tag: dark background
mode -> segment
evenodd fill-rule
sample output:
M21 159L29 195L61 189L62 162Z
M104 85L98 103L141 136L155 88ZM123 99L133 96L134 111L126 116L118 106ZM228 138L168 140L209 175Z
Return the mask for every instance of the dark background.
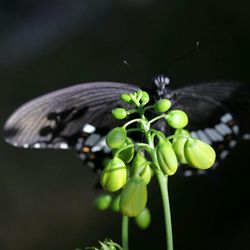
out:
M181 0L158 1L148 0L126 0L106 1L88 0L62 1L1 0L0 5L0 120L1 127L7 118L19 105L32 98L56 89L82 82L97 81L112 81L133 83L143 87L151 86L152 77L161 73L168 74L175 88L188 83L213 80L237 80L250 82L249 68L250 52L250 28L249 1ZM98 213L93 207L92 202L96 194L93 189L96 179L95 175L76 158L73 152L46 150L25 150L12 147L1 140L0 145L0 250L65 250L94 245L107 236L120 243L120 216L109 212ZM249 142L241 142L220 168L211 175L186 178L175 176L170 178L170 189L175 250L216 249L250 249L249 162L248 164ZM131 249L164 249L164 227L160 199L155 182L150 188L149 205L152 211L152 227L146 231L141 231L131 222ZM195 46L197 40L201 44L196 52L171 67L166 66L170 61L186 53ZM128 62L130 67L123 64L124 59Z

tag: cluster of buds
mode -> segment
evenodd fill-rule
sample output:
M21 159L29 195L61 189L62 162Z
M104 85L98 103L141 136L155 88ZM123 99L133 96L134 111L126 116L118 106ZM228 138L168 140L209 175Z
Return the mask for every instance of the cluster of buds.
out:
M133 93L121 95L121 100L126 103L131 105L132 109L117 108L112 111L112 116L118 120L122 120L126 118L131 114L138 114L138 118L128 121L121 127L116 127L109 132L106 137L106 144L112 150L113 158L108 160L101 175L100 180L103 189L110 192L120 192L117 210L124 215L131 217L135 217L143 229L150 223L150 213L146 207L147 199L147 186L150 182L156 171L162 171L164 175L170 176L177 172L179 164L185 164L195 168L204 170L210 168L214 164L216 155L214 149L208 144L198 139L192 138L189 133L185 128L188 124L188 117L186 113L180 110L170 110L171 106L171 101L167 99L158 100L154 105L146 105L150 100L148 93L140 90ZM167 135L153 128L155 123L163 118L167 124L175 132L171 135ZM131 137L131 133L141 133L146 140L145 142L135 142ZM157 115L149 120L145 115L145 112L152 110L148 113ZM133 123L137 125L131 128L126 128Z
M84 249L95 250L123 250L121 246L110 239L106 238L108 239L106 239L102 242L103 241L99 241L100 247L101 248L93 247L87 247ZM83 250L81 249L74 249L77 250Z

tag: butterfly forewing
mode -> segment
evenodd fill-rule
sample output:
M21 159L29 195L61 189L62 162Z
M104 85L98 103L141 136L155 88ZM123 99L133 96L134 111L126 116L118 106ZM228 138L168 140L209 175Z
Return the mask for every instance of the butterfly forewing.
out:
M45 95L32 100L23 105L13 113L7 121L4 127L4 137L7 142L15 146L27 148L65 148L74 146L85 124L90 124L91 126L100 128L104 127L111 128L114 121L110 116L110 112L119 102L120 93L136 91L138 87L133 85L127 84L108 82L99 82L97 83L89 83L81 84L59 90Z

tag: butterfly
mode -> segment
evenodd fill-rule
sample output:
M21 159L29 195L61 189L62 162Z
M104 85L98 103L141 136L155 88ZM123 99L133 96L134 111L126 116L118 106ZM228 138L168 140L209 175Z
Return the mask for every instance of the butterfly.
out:
M121 105L120 96L123 93L129 93L140 89L138 86L130 84L111 82L94 82L76 85L49 93L34 99L26 103L20 107L9 117L4 126L4 138L7 143L17 147L43 149L74 149L85 164L95 169L100 169L102 158L110 152L105 143L105 136L110 129L118 124L111 116L112 109ZM202 140L212 145L215 149L218 156L214 168L217 166L220 161L224 160L240 139L250 139L250 119L246 118L250 110L250 87L246 84L239 82L212 82L189 85L175 89L170 88L170 80L165 76L161 75L154 78L154 88L148 91L153 95L155 100L162 98L167 98L171 100L172 105L172 109L180 109L186 112L189 117L189 123L188 130L191 131L191 136ZM156 124L156 127L164 132L167 132L166 123L161 121ZM186 168L184 172L185 177L194 174L191 169ZM202 170L197 173L203 174Z

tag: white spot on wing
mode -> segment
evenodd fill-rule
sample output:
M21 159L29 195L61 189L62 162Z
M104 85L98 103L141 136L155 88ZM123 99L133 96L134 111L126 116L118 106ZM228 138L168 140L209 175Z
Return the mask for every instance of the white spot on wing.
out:
M29 146L26 142L24 145L23 143L23 148L28 148Z
M209 144L212 144L211 140L210 140L206 134L201 130L198 130L197 133L198 137L203 141Z
M92 146L91 147L95 145L99 140L101 136L98 134L91 134L86 140L85 144L88 146Z
M202 175L203 175L207 172L203 170L199 170L198 169L197 174Z
M250 134L244 134L242 138L245 140L250 140Z
M238 125L234 125L232 128L234 133L237 134L239 133L239 126Z
M185 172L184 170L184 175L185 177L189 177L193 175L192 171L190 170L186 170Z
M92 152L100 151L101 150L106 147L107 149L106 140L105 142L105 137L101 138L101 140L97 142L97 144L92 148Z
M37 148L41 148L41 147L40 143L35 143L34 146L34 148L39 149Z
M211 140L215 142L219 141L223 141L223 137L214 129L210 128L206 128L205 130L206 134L210 137Z
M86 160L87 156L85 154L81 153L80 155L79 153L79 158L82 160Z
M83 149L82 148L83 142L84 142L84 138L80 137L81 138L78 138L76 145L76 149L79 150Z
M226 123L227 123L233 119L233 116L229 113L227 113L221 117L221 122Z
M221 152L220 155L220 159L223 160L228 156L229 152L226 150L225 150Z
M195 138L199 138L196 132L195 131L191 131L193 132L190 132L191 137Z
M60 149L68 149L69 148L67 143L60 143L59 146Z
M95 127L89 124L85 124L83 128L82 129L83 132L91 134L91 133L95 132L96 128L95 130Z
M236 145L237 144L236 140L232 140L231 142L230 140L229 146L230 148L234 148Z
M224 127L222 126L226 124L219 124L215 126L215 128L218 132L224 136L227 134L227 133Z
M108 147L106 147L103 149L104 153L110 153L111 151L112 150Z

